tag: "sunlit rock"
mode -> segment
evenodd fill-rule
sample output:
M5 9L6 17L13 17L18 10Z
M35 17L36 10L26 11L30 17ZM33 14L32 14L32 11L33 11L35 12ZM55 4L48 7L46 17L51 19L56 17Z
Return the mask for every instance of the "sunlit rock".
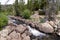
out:
M27 28L22 25L18 25L16 29L16 31L21 32L19 33L23 33L26 29Z
M5 29L0 32L0 33L2 37L4 37L8 36L8 31L9 30Z
M40 24L43 26L37 25L39 26L39 30L40 30L46 33L53 33L54 31L53 27L48 23L47 22L45 23Z

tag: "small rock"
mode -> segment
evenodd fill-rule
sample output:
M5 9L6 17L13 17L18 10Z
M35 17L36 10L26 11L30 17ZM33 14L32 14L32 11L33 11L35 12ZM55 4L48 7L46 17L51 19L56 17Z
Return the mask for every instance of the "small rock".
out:
M22 40L21 34L19 33L17 33L18 37L17 38L18 40Z
M12 40L18 40L14 38L13 38Z
M55 29L53 30L57 30L57 26L58 27L55 22L51 21L48 23Z
M33 23L32 21L29 25L32 27L35 27L35 22Z
M32 35L29 31L25 31L26 35L32 36L30 35Z
M31 37L27 36L22 39L24 40L30 40L30 38Z
M15 38L17 35L16 31L14 31L9 35L11 38Z
M53 21L48 22L53 26L55 25Z
M5 29L0 32L0 33L2 37L6 37L8 35L8 31L9 30Z
M16 31L20 31L18 32L23 33L26 29L27 28L22 25L18 25L16 29Z
M9 36L7 36L7 40L11 40L11 37Z
M6 26L6 28L8 31L8 35L14 30L15 30L16 27L14 26Z
M23 38L26 37L26 33L23 33L22 36Z
M21 36L20 33L16 33L16 31L14 31L8 36L12 38L12 40L21 40Z
M58 30L57 33L60 37L60 30Z
M0 40L7 40L7 38L1 37L0 36Z

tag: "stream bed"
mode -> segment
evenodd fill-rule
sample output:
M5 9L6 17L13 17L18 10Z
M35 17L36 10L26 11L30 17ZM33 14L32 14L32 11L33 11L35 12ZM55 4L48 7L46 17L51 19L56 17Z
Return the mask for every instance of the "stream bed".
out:
M49 37L44 37L41 39L37 39L40 40L60 40L60 36L59 36L56 34L49 34L48 33ZM19 25L20 24L25 24L23 22L13 19L10 18L9 20L10 20L15 24ZM35 39L36 37L34 39L34 36L30 36L31 40L34 40L32 39L37 40Z

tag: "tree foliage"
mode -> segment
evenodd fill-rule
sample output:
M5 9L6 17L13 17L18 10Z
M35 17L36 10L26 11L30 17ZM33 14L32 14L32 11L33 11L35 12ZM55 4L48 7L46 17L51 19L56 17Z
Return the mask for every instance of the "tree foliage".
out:
M7 25L8 23L8 19L6 15L2 14L0 14L0 29L1 31L2 27Z
M53 15L54 16L56 12L56 6L54 0L28 0L28 2L25 6L24 4L24 0L20 0L20 2L17 1L19 0L16 0L15 3L15 11L17 16L19 16L21 12L22 13L25 9L29 9L30 11L30 12L35 10L42 9L44 10L46 15L48 19L50 19L52 18L50 17L55 18L51 16ZM51 4L51 2L52 2L52 3Z
M31 15L30 10L26 9L25 9L22 14L22 17L26 19L29 19Z
M38 0L28 0L28 5L27 3L28 9L32 10L36 10L40 7L39 6Z

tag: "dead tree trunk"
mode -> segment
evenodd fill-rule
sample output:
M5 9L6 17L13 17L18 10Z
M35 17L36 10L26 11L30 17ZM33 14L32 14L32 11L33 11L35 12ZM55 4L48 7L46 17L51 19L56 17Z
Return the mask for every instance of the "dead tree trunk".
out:
M46 20L50 21L53 20L51 21L55 20L56 16L55 13L56 15L56 11L57 7L56 4L56 0L47 0L48 4L48 7L46 9Z

